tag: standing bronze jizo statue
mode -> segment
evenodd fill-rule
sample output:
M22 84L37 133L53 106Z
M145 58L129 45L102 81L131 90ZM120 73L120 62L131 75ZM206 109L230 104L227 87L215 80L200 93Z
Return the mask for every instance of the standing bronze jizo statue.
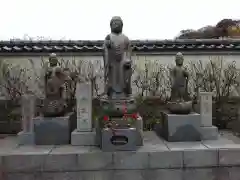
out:
M105 90L108 96L108 97L112 98L125 97L129 96L131 93L131 80L132 70L131 65L132 67L131 54L131 46L130 41L127 36L122 33L123 23L122 19L120 17L116 16L111 19L110 25L111 29L111 33L110 34L106 36L104 43L104 55L105 77Z
M187 70L183 66L184 59L183 54L179 52L179 53L176 54L175 59L176 66L171 70L171 80L172 84L171 91L171 96L169 104L168 102L168 107L171 113L178 114L188 114L191 112L192 106L192 101L187 100L188 98L188 84L189 74Z

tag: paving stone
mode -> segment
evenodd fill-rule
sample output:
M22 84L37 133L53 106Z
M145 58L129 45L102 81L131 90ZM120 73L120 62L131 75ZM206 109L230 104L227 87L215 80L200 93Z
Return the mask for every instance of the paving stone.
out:
M77 154L69 154L65 153L67 154L49 154L46 159L44 163L43 170L46 171L73 171L77 169Z
M78 169L81 170L100 170L113 169L113 153L111 152L102 152L100 149L96 148L92 148L91 152L86 153L78 154Z
M168 169L159 169L157 170L149 170L148 173L146 180L182 180L182 170Z
M148 160L148 153L144 152L124 152L118 151L120 152L115 152L113 153L113 157L114 169L144 169L148 168L149 161Z
M20 147L10 153L10 154L3 156L4 167L5 167L7 172L32 172L41 171L43 167L44 162L47 156L51 150L52 148L52 146L20 146Z
M9 180L35 180L36 178L34 173L10 173L6 175L6 179Z
M78 174L78 178L80 178L76 180L113 180L114 176L114 172L113 170L109 170L107 171L87 171L79 172Z
M230 167L232 168L227 168L228 170L228 174L230 178L230 180L239 180L240 178L240 167Z
M66 154L64 153L73 154L78 154L87 153L91 151L92 149L92 147L88 146L80 146L64 145L59 145L61 146L56 146L52 149L51 153L54 154Z
M55 147L47 157L45 162L44 165L44 171L76 171L78 168L78 154L86 153L90 152L90 147L76 146L65 145L63 146L59 146Z
M143 170L144 171L140 170L116 170L115 172L114 170L113 180L147 180L145 176L145 171Z
M44 173L40 176L38 177L40 178L35 178L35 180L84 180L79 177L79 173L75 172L50 172L48 173ZM88 180L87 178L86 180Z
M240 144L236 143L233 141L229 139L220 137L218 140L208 140L202 141L203 145L204 145L208 148L215 149L219 149L234 148L240 148Z
M155 134L155 132L149 131L145 132L144 133L143 146L139 147L138 152L147 152L164 151L168 151L168 149L164 141Z
M190 150L198 150L207 149L206 146L205 146L200 142L165 142L165 143L167 146L171 151L175 150L179 151Z
M164 151L160 152L150 152L149 155L149 165L150 169L153 168L182 168L183 166L183 152L181 151Z
M41 154L37 154L39 155L14 155L4 156L4 165L6 169L7 172L32 172L41 171L43 167L44 162L47 156L48 155Z
M184 160L183 158L184 167L214 167L218 166L218 151L213 149L203 149L201 150L185 150L183 153L183 154Z
M231 180L230 177L229 173L228 168L224 167L225 168L221 167L217 167L219 168L215 168L211 170L214 172L215 176L216 179L213 180ZM237 180L239 180L238 178Z
M216 179L216 175L214 171L213 170L209 168L210 169L185 169L183 172L183 180L217 180L219 179Z
M240 148L232 149L233 148L229 149L219 149L219 166L225 166L236 165L240 165Z

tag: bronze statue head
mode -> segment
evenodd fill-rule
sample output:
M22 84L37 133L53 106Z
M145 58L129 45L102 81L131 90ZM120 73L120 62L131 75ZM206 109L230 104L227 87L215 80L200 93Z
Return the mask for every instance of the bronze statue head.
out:
M122 32L123 25L123 21L122 21L121 17L117 16L116 16L112 17L112 18L110 22L111 32L118 34Z
M182 53L180 52L178 52L175 57L175 61L177 66L182 66L183 64L184 58Z
M58 61L57 56L55 53L51 53L49 56L49 59L50 67L53 67L58 65Z

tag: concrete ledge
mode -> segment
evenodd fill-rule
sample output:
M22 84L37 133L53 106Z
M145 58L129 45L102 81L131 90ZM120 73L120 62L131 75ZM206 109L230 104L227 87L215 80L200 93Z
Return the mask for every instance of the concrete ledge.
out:
M152 171L157 169L166 170L175 169L182 172L185 169L193 169L222 167L222 168L231 166L234 167L240 166L240 144L234 143L233 141L223 139L198 142L167 142L158 138L153 131L148 134L145 131L144 143L144 147L140 147L135 151L128 151L104 152L97 147L91 146L74 146L70 145L50 146L19 146L10 150L0 151L0 163L2 163L2 168L11 173L35 173L70 172L99 171L99 172L112 170L117 171L124 177L126 176L120 172L125 172L129 171L130 174L144 170ZM158 171L162 173L167 171ZM193 172L191 170L187 175Z
M195 168L181 170L171 169L167 169L145 170L120 170L98 171L92 171L70 172L55 172L21 173L10 173L6 175L6 179L13 180L27 179L31 180L36 179L44 179L71 180L79 180L77 179L92 180L94 179L99 180L155 180L159 179L164 180L205 180L238 180L240 176L240 167L235 167L233 168L203 168L199 169Z
M71 145L78 146L78 145L81 146L92 146L96 145L96 133L95 131L87 132L80 132L76 130L78 129L75 129L71 134Z
M204 149L202 150L187 150L183 152L183 166L187 168L198 167L217 167L218 165L218 154L217 150Z
M219 166L236 166L240 165L240 146L239 148L229 149L219 149Z

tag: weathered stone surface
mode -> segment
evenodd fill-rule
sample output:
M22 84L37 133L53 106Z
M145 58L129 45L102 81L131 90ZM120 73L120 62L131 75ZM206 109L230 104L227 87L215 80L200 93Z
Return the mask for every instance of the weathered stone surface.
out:
M208 148L213 149L232 149L232 148L234 149L239 148L240 150L240 144L230 139L222 137L220 137L216 140L206 140L202 141L203 145L204 145Z
M231 167L226 169L228 169L228 174L230 178L230 180L239 180L240 174L240 167Z
M214 171L211 169L185 169L183 172L182 170L183 174L183 180L218 180L220 179L216 179L216 175Z
M35 143L38 145L53 145L70 144L70 122L72 117L72 113L69 113L71 114L61 117L38 117L34 118L34 127L35 139Z
M43 173L42 174L42 175L35 179L38 180L82 180L80 174L82 173L74 172L47 172L49 173L45 172ZM88 180L87 178L86 180Z
M120 150L127 151L135 151L137 148L138 147L136 142L138 138L143 138L138 136L140 135L139 132L135 129L137 128L126 128L122 129L116 129L114 133L114 135L111 129L102 129L101 132L101 138L102 138L100 147L101 147L103 151L116 151ZM115 137L117 138L122 137L120 138L125 138L125 144L120 144L122 145L116 144L115 145L113 141ZM139 143L139 140L138 141Z
M120 152L114 152L113 155L114 169L124 169L128 170L133 169L147 169L149 164L148 153L142 152L122 152L118 151Z
M51 150L52 148L52 146L45 147L25 146L20 147L14 150L10 153L3 156L4 167L5 167L7 172L32 172L41 171L43 167L44 162L47 156Z
M35 110L35 96L31 94L24 94L22 97L21 101L22 117L22 131L26 133L31 132L32 134L33 130L33 121Z
M91 152L87 153L78 154L78 169L81 170L100 170L113 169L113 154L110 152L103 152L100 150L96 148L94 148Z
M240 165L240 158L237 157L240 157L240 148L235 148L237 149L219 149L219 166L225 166L236 165Z
M167 151L169 150L167 146L166 147L166 142L162 139L157 136L155 132L151 131L146 131L148 132L144 132L144 137L143 142L144 146L140 147L139 146L138 152L150 152L163 151Z
M187 141L198 141L201 139L200 132L201 134L200 127L201 123L201 119L199 114L195 113L190 114L182 115L173 114L163 113L164 117L163 122L163 137L168 141L175 142L180 141L178 142Z
M145 179L148 180L182 180L182 174L183 176L182 170L170 169L160 169L156 170L148 170L148 174Z
M77 83L76 88L76 93L77 111L77 131L85 132L87 131L91 131L92 129L92 87L91 82L80 82L82 83Z
M132 179L141 180L147 180L147 177L145 177L145 171L143 170L116 170L118 171L114 171L114 174L113 179L116 180L134 180Z
M150 169L153 168L182 168L183 166L183 152L181 151L164 151L160 152L150 152L149 155L149 165Z
M4 166L5 166L7 171L10 172L32 172L41 171L43 167L43 165L47 155L42 154L34 155L30 154L32 155L14 155L4 156Z
M32 132L26 132L22 131L17 134L18 138L18 144L21 145L34 145L35 143L35 134Z
M201 92L199 93L200 99L200 108L201 122L201 126L204 127L211 127L212 125L212 92Z
M199 141L197 142L165 142L165 143L170 150L172 151L176 150L178 151L190 150L194 150L198 151L196 150L208 149Z
M71 144L73 145L77 145L92 146L97 144L96 141L96 132L94 131L85 132L81 132L76 129L77 130L74 130L71 134Z
M185 150L183 153L183 154L184 160L183 158L184 167L214 167L218 166L218 154L217 150L206 149L204 150Z
M45 161L44 163L43 170L46 171L73 171L77 170L77 164L78 166L77 158L77 154L70 154L66 152L67 153L58 154L60 153L54 153L54 151L47 156Z
M213 174L214 172L215 178L214 180L216 179L219 180L231 180L229 174L228 168L224 167L225 168L220 167L218 168L213 168L212 170Z
M42 177L40 172L38 173L8 173L6 176L6 180L40 180L41 176Z
M204 126L206 127L201 127L201 140L214 140L218 139L219 135L218 132L218 128L215 126Z
M106 171L86 171L80 172L78 173L78 177L79 179L77 180L114 180L114 171L110 170Z

